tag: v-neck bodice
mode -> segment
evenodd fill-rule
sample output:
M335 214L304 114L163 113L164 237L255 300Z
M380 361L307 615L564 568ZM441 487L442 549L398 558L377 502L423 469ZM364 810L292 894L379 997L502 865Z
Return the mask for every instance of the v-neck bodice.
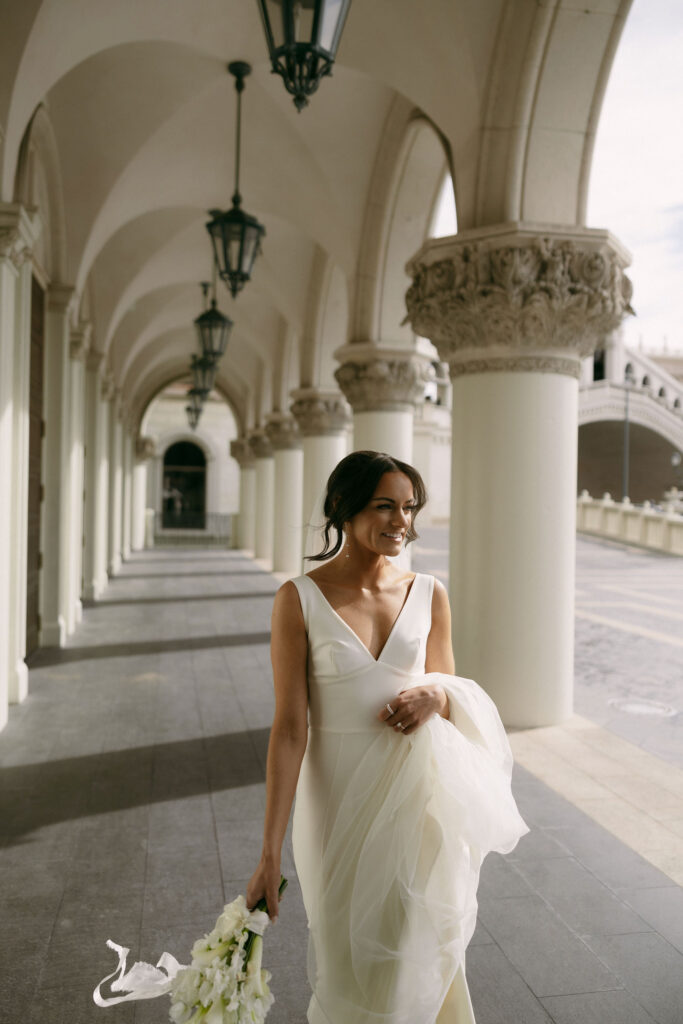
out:
M309 650L308 671L310 724L314 727L338 731L374 731L382 726L375 719L382 704L410 685L410 677L424 674L427 638L431 627L431 601L434 581L432 576L418 573L377 659L371 653L355 632L334 609L313 580L305 575L293 579L299 595L308 637Z

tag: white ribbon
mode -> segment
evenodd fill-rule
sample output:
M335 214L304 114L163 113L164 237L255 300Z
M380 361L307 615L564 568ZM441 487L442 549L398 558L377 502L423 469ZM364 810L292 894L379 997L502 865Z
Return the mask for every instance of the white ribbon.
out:
M163 953L156 966L142 962L135 962L132 968L126 972L126 961L130 950L107 939L107 946L118 954L119 961L115 970L98 984L93 993L94 1002L101 1007L111 1006L121 1002L154 998L168 993L178 973L186 968L167 952ZM101 987L112 978L111 992L125 992L125 995L105 997L101 993Z

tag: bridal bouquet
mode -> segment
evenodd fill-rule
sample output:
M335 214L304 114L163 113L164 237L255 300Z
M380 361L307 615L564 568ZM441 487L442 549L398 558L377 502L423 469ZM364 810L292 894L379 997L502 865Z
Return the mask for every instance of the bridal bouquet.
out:
M107 1006L126 1001L153 998L168 993L171 999L170 1018L175 1024L262 1024L274 1000L268 986L270 973L262 967L263 933L269 921L265 900L261 900L252 911L248 911L244 897L240 895L231 903L226 905L212 930L193 944L191 965L183 966L169 953L164 953L155 967L150 964L137 962L126 972L126 961L129 951L108 940L107 945L120 955L117 969L96 987L92 997L98 1006ZM101 986L111 979L111 992L124 992L124 995L107 997L101 996ZM288 881L282 878L279 891L281 897Z

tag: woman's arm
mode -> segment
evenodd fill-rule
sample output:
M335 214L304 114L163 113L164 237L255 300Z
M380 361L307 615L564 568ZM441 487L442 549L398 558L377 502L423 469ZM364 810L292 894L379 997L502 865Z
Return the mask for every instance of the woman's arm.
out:
M449 703L447 695L441 686L429 685L406 689L390 704L395 713L390 714L385 706L379 714L380 719L396 731L409 735L422 725L436 713L447 719L449 718ZM454 675L455 667L451 637L451 619L448 595L445 587L435 578L432 600L431 627L427 642L425 669L426 673L437 672Z
M247 888L247 903L251 908L265 895L271 920L278 916L281 848L286 830L307 740L307 639L304 620L296 587L290 580L278 590L274 600L271 628L271 656L275 693L275 713L269 741L266 776L266 805L263 848L259 864Z

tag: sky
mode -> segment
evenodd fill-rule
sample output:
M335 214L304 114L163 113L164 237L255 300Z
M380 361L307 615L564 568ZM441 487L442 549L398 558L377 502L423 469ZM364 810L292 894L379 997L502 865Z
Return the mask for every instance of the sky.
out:
M587 226L607 228L630 250L634 261L628 271L634 286L633 303L637 316L627 318L624 325L626 343L650 351L683 352L683 0L634 0L619 44L605 96L595 144L588 197ZM437 207L433 230L435 236L452 234L456 229L451 178L446 179Z
M625 320L626 343L638 346L641 339L644 350L683 352L683 0L634 0L615 58L601 114L594 153L588 199L587 226L608 228L630 251L634 260L628 272L634 284L633 305L638 315Z

